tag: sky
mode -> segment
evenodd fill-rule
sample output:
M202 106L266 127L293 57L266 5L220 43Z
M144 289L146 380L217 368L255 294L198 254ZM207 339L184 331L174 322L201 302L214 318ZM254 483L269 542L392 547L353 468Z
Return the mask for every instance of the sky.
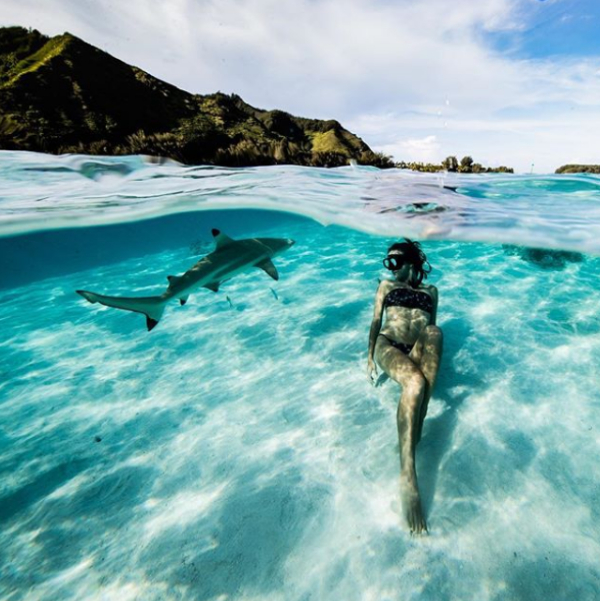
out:
M280 109L298 116L337 120L375 149L398 160L438 162L448 155L469 156L486 165L509 165L519 172L549 173L564 163L600 163L600 0L163 0L159 3L148 0L0 0L0 25L23 25L53 36L68 31L115 56L189 92L205 94L219 91L238 94L249 104L266 109Z

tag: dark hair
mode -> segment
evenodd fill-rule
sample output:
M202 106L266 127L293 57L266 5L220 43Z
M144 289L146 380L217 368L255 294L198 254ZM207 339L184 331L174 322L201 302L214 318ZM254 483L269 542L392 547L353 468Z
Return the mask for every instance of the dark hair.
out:
M410 283L413 288L417 288L430 272L432 268L428 261L426 256L422 249L420 244L405 237L403 242L398 242L391 245L388 249L388 254L392 251L401 251L405 257L407 262L412 265L416 273L416 279Z

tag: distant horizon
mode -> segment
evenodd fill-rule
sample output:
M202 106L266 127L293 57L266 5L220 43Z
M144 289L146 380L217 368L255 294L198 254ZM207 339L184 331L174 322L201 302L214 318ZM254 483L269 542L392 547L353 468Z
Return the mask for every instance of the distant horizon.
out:
M475 6L466 0L455 0L450 11L442 0L382 3L367 0L319 1L222 0L218 8L210 2L169 2L151 6L139 0L115 7L103 1L83 7L74 0L50 0L40 7L28 0L5 0L0 25L31 27L50 37L68 32L130 64L193 94L236 93L251 105L317 119L335 119L375 150L392 156L395 161L440 163L446 156L469 157L486 166L507 165L519 173L551 173L563 164L599 164L600 158L597 141L600 137L600 5L592 0L488 0Z

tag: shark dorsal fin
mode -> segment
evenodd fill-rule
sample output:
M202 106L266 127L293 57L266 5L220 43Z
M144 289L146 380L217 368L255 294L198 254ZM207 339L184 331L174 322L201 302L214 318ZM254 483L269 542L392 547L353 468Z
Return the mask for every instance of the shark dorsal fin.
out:
M212 234L215 239L216 247L218 249L231 243L236 242L228 236L217 229L212 229Z
M279 280L279 275L275 266L271 260L267 258L260 262L256 264L256 267L262 269L270 276L275 280Z
M175 285L181 278L179 277L181 276L168 275L167 278L169 282L169 286Z

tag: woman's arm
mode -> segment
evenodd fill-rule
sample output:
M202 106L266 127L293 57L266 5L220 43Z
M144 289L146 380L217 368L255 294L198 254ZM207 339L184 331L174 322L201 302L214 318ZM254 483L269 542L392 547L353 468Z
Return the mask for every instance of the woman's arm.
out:
M431 316L430 325L436 325L437 314L438 304L439 297L437 288L431 284L429 291L433 301L432 306L432 311Z
M375 299L374 314L369 334L368 357L368 365L367 370L369 378L373 381L373 375L377 376L377 371L374 359L374 353L377 337L381 328L383 313L383 305L388 284L384 281L379 284Z

